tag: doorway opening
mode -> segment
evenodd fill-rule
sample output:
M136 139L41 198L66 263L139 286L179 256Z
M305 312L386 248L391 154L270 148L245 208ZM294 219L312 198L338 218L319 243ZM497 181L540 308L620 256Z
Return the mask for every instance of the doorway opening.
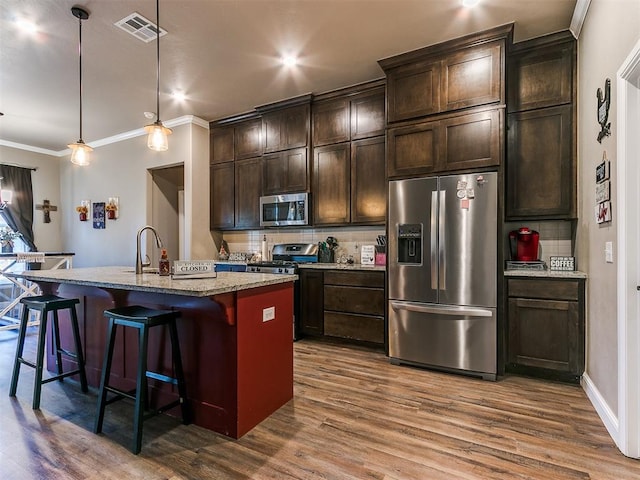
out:
M151 223L157 230L167 251L171 261L185 258L185 239L184 235L185 229L184 202L184 164L160 168L150 170L152 181L152 202Z
M640 40L635 46L617 73L618 111L617 120L618 128L617 145L618 165L617 172L618 198L620 215L617 230L619 248L618 277L618 416L619 422L617 444L623 454L635 458L640 458L640 293L640 256L637 251L638 240L640 233L640 219L637 208L640 197L637 186L640 181L640 167L637 162L640 157L640 142L637 137L640 130Z

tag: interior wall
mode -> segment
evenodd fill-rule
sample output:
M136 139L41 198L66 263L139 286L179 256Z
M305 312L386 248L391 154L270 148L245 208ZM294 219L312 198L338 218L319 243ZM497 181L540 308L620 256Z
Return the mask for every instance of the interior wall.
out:
M636 0L592 0L581 32L578 44L578 168L579 221L577 231L577 254L580 268L588 273L587 290L587 355L586 376L613 414L618 415L617 309L616 304L617 283L616 279L617 245L616 222L616 188L615 181L617 129L616 121L617 109L616 72L639 38L640 26L640 2ZM595 168L602 160L604 150L611 163L611 188L612 222L600 224L595 221ZM612 79L609 118L611 122L611 135L598 144L597 137L600 127L597 121L597 88L603 89L607 78ZM605 263L605 242L613 242L614 250L613 263Z
M32 181L34 201L34 220L33 225L35 243L39 251L59 251L63 249L62 232L62 226L66 213L61 206L59 158L55 156L18 149L0 145L0 163L9 164L29 168L38 168L32 172ZM42 204L45 199L49 200L51 204L58 207L57 211L50 213L51 223L44 223L43 211L35 210L36 204Z
M208 130L195 124L186 124L175 128L169 140L169 150L165 152L153 152L146 147L146 138L142 136L95 148L91 165L87 167L79 167L70 163L67 156L62 159L60 165L61 204L65 214L62 227L63 249L77 253L73 265L79 267L110 265L135 266L136 234L138 229L152 221L152 178L148 170L185 163L185 175L204 177L207 185L206 195L200 190L190 193L208 206L208 142L205 148L198 144L195 149L192 143L194 136L200 138L203 134L194 135L193 131L204 131L204 136L208 139ZM102 202L113 196L119 197L119 216L117 220L106 220L106 229L93 229L92 221L80 222L74 208L86 199L92 202ZM206 224L195 223L186 236L192 244L210 238L208 220ZM148 253L154 262L158 260L158 253L151 242L145 242L151 247ZM185 177L185 189L198 182ZM192 213L186 210L187 218Z

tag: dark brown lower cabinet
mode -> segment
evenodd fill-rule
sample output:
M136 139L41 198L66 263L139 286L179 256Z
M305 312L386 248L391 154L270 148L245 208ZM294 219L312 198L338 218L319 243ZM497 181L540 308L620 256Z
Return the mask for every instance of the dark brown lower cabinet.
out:
M300 271L301 311L300 327L303 334L338 338L382 346L385 344L385 275L384 271L338 270L319 270L302 268Z
M585 356L584 299L585 279L559 279L507 278L507 318L508 330L506 371L549 379L578 383L584 370Z
M323 287L323 270L300 269L299 273L300 289L300 319L298 319L300 332L304 335L323 335L324 331L323 304Z

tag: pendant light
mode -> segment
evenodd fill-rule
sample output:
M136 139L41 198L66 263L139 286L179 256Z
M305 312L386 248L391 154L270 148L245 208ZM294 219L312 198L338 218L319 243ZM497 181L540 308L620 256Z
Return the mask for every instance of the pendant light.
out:
M72 150L71 159L72 163L82 166L86 166L90 164L90 152L94 150L82 140L82 20L85 20L89 18L89 13L85 10L79 7L72 7L71 10L72 14L79 20L79 138L77 142L67 145Z
M156 121L153 123L145 126L144 128L148 135L147 146L151 149L157 151L164 151L168 150L168 141L167 136L171 134L172 130L164 126L160 118L159 94L160 84L160 48L159 44L160 34L159 9L159 0L156 0L156 35L157 71L157 79L156 98L157 102L156 109Z

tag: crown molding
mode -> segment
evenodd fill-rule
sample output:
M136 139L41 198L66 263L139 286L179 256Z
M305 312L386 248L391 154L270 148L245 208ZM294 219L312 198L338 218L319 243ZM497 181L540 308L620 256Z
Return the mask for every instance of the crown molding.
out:
M577 0L576 4L569 29L576 39L578 39L583 25L586 17L589 6L590 6L591 0Z
M0 139L0 146L4 146L21 150L30 151L36 153L43 154L51 156L59 156L59 152L52 150L42 148L13 142ZM71 151L67 149L67 153Z
M94 141L88 142L91 147L95 148L127 140L133 138L148 135L144 128L140 128ZM0 145L7 146L13 148L39 153L56 157L63 157L71 154L70 148L58 151L50 150L23 144L7 141L0 139ZM192 115L182 116L162 122L166 127L173 128L187 124L192 124L209 130L209 122Z

